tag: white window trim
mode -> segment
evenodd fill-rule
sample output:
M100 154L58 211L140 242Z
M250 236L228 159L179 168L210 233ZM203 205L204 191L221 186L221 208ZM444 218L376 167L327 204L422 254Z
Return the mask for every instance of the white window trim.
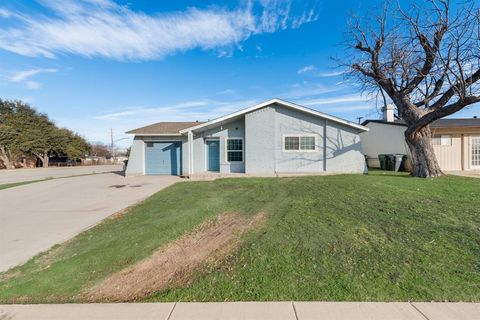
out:
M225 162L229 164L231 163L233 164L237 164L244 163L245 157L244 158L245 149L244 138L242 137L226 137L225 140ZM228 140L242 140L242 161L228 161ZM236 152L238 152L239 151L233 150L231 151Z
M286 153L308 153L317 152L318 148L317 144L318 136L314 134L283 134L281 144L282 142L282 151ZM287 137L298 137L299 139L299 149L300 147L300 138L303 137L312 137L315 139L314 144L315 149L311 150L301 150L303 149L295 150L286 150L285 147L285 138Z
M473 140L476 139L480 139L480 136L472 135L469 139L469 153L468 151L469 157L469 162L470 168L475 169L476 169L480 168L480 165L474 165L473 162L473 152L472 154L473 148Z

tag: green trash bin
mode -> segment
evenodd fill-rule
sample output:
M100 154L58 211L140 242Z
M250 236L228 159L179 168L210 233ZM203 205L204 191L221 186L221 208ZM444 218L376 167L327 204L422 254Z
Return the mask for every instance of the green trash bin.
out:
M380 168L383 170L387 170L387 155L385 154L379 154L378 156L380 164Z
M386 170L391 171L395 171L395 155L393 154L387 154L386 157Z

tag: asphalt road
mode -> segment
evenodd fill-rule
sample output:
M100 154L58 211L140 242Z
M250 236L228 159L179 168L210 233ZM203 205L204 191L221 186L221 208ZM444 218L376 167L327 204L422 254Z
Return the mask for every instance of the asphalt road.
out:
M30 258L58 243L65 241L109 216L127 207L180 180L178 177L167 176L149 177L142 176L126 178L120 174L110 173L48 180L0 190L0 271L4 271L14 266L25 262Z

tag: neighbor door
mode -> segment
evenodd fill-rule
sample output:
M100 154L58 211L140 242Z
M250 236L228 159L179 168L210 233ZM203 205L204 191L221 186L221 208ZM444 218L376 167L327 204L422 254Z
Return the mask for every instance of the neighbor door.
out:
M207 170L210 171L215 172L219 172L220 170L220 141L218 140L208 140L206 141L207 151Z
M474 168L480 168L480 136L475 136L477 137L471 137L471 167Z

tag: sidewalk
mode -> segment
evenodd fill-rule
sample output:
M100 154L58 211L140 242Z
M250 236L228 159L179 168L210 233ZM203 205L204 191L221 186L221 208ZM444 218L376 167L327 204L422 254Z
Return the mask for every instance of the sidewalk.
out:
M146 320L209 320L213 319L224 320L246 320L251 319L274 320L308 320L315 319L338 320L457 320L480 320L480 303L427 303L339 302L228 302L226 303L146 303L100 304L14 305L0 305L0 320L84 320L91 319L98 320L102 319L129 320L139 319Z

